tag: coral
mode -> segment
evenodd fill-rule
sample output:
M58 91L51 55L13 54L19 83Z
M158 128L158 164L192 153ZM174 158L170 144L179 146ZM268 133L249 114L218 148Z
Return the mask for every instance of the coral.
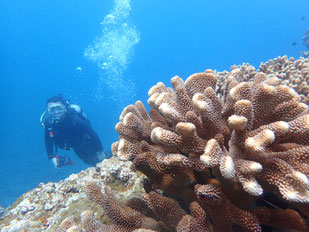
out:
M280 57L261 65L257 71L251 65L232 66L232 71L219 73L209 69L202 73L197 73L184 80L177 76L171 79L173 89L160 82L149 90L148 104L151 110L147 111L141 100L127 107L122 112L116 130L120 135L119 140L112 145L113 157L104 161L95 168L88 169L59 183L41 184L38 188L23 196L4 217L5 225L0 227L4 231L14 228L36 231L94 231L144 232L157 231L165 232L174 231L180 232L207 231L263 231L267 229L277 231L309 231L309 124L308 99L308 59L301 58L297 60Z
M69 228L74 226L74 222L72 217L68 217L64 219L61 223L58 228L59 232L66 232Z
M66 179L56 183L42 183L36 188L24 194L9 208L5 212L0 218L0 231L44 231L49 232L61 230L57 229L59 225L66 217L73 218L76 224L80 224L81 217L80 216L84 211L89 210L96 212L95 219L99 219L104 223L110 223L110 219L103 215L103 210L95 203L86 197L82 190L88 181L94 181L100 184L106 184L113 188L115 198L121 201L126 201L134 197L139 197L143 192L143 186L144 176L140 173L135 172L130 169L131 162L127 161L121 161L115 157L113 157L98 164L97 167L91 167L77 174L73 174ZM66 231L70 224L66 228L64 223L61 231ZM75 231L78 231L78 227L75 227ZM74 231L72 227L70 231Z
M179 205L176 201L170 198L165 197L153 191L149 193L144 195L143 199L148 207L149 208L153 211L156 217L155 218L159 221L163 222L166 228L170 229L168 230L173 230L173 228L176 228L179 222L185 214L185 212Z
M214 231L232 231L232 225L238 225L245 229L249 231L262 231L259 222L258 218L248 212L237 207L229 201L230 200L226 197L218 186L211 184L206 185L196 185L195 189L197 196L203 207L210 216L214 227Z
M260 67L260 71L266 73L268 77L275 77L279 78L279 82L292 88L302 97L302 101L309 105L309 89L308 85L309 81L309 59L301 57L296 61L293 57L289 58L286 56L278 57L265 63L261 63Z
M186 214L177 201L162 195L156 192L152 191L143 195L142 199L137 198L129 201L127 205L120 204L113 198L113 193L109 187L105 186L102 192L100 187L93 182L86 183L84 190L88 197L100 205L104 211L110 218L114 224L112 225L105 225L101 223L94 218L94 214L90 211L86 211L81 214L81 226L84 231L94 231L98 232L109 231L127 232L136 231L163 231L161 232L170 231L178 231L199 231L213 231L208 229L212 227L204 211L201 207L198 202L192 202L190 205L191 214ZM68 217L63 220L58 229L61 231L69 231L73 228L80 228L74 224L72 217ZM151 215L149 217L144 215Z
M120 204L114 199L112 190L106 186L104 187L102 192L100 187L94 182L90 182L85 186L84 190L89 198L99 204L114 224L112 225L104 225L95 219L93 215L90 211L86 211L81 214L81 222L82 226L85 231L95 231L99 232L106 231L117 231L121 232L138 231L172 231L185 214L184 210L179 206L177 202L171 199L154 192L150 192L149 194L144 194L143 201L137 200L131 201L126 205ZM73 223L66 223L72 221L71 217L67 217L61 224L59 228L65 228L64 232L77 225ZM148 217L141 213L142 208L150 213L153 217Z
M133 230L131 229L127 229L121 226L115 225L105 225L95 219L94 214L90 211L84 211L81 215L81 227L74 224L74 222L66 223L70 221L71 221L71 217L69 217L65 218L58 228L60 232L80 231L80 232L84 231L103 232L128 232Z
M218 78L217 83L216 91L217 95L220 99L224 100L223 96L227 96L227 86L228 82L227 79L231 74L236 78L238 82L247 81L245 82L250 82L254 80L254 76L259 72L263 73L270 79L272 79L280 84L289 86L289 87L294 89L301 97L301 101L309 105L309 88L307 84L309 81L309 59L301 57L297 60L292 57L289 58L286 56L279 57L260 64L259 70L255 70L253 66L244 63L244 64L236 66L231 66L231 72L226 71L220 72L215 72ZM234 69L240 71L241 75L235 75ZM304 57L308 56L308 51L303 51Z
M127 206L121 205L116 201L114 199L113 194L108 187L104 188L104 195L95 183L91 182L86 185L85 190L86 193L89 198L101 205L104 211L114 223L124 228L124 230L128 230L128 231L140 228L144 228L148 229L157 228L157 229L161 226L154 220L150 218L146 217L142 214L131 208Z
M215 72L217 77L217 81L216 92L218 97L223 100L223 95L226 96L227 90L227 82L226 80L230 74L230 72L226 71L220 72ZM232 73L235 68L243 74L241 76L242 80L237 80L239 81L248 81L253 78L256 74L256 70L255 67L247 63L243 63L242 65L234 65L230 67Z
M188 214L182 217L181 221L178 223L177 227L177 231L187 232L202 231L208 232L213 231L213 229L208 217L207 216L205 212L199 204L198 202L194 201L189 205L190 210L190 214Z
M6 213L6 209L5 209L0 206L0 218L2 218Z
M177 76L171 79L172 89L160 82L149 90L149 104L151 108L148 116L143 105L139 102L124 109L116 128L121 137L113 146L113 153L121 159L132 161L136 169L144 173L150 180L150 190L145 201L155 214L157 206L168 205L165 199L151 190L160 189L172 201L177 200L177 207L181 207L185 212L179 214L171 225L165 224L169 231L191 231L194 226L215 231L231 231L237 228L248 231L262 231L262 226L267 225L276 228L294 229L305 232L306 217L304 208L308 207L309 201L308 182L309 172L309 118L308 107L294 90L283 84L278 75L292 77L293 67L297 65L301 77L306 80L306 60L301 59L296 61L283 58L260 66L263 72L255 72L252 68L244 69L235 68L221 86L221 96L216 92L217 75L211 70L191 75L186 81ZM169 215L169 211L176 208L173 206L159 209L160 215ZM295 223L285 220L288 214L295 219ZM276 205L277 210L270 210L270 205ZM268 216L261 214L263 208ZM263 200L270 195L270 201ZM159 219L157 214L157 220L164 221L164 217ZM277 75L269 75L277 70ZM151 207L153 200L156 207ZM258 206L261 202L267 205ZM176 212L182 212L179 208Z

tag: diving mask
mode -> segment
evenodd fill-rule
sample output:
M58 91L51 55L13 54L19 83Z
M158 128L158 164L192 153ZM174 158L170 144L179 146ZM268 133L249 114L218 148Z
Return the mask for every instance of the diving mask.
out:
M67 110L65 106L64 104L63 106L63 104L59 102L54 102L56 103L50 103L47 105L47 109L48 113L50 113L52 118L56 120L57 120L61 121L65 115L65 114Z

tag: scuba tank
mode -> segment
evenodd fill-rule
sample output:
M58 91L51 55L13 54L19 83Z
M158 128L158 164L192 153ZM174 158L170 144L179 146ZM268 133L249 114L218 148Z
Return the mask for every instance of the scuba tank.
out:
M89 122L88 118L87 116L79 105L75 104L70 104L69 106L70 108L75 110L82 118Z

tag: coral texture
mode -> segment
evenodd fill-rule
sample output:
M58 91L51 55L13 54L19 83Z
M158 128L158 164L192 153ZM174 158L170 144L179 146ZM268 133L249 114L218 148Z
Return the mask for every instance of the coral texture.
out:
M265 63L261 63L260 67L260 71L266 74L269 78L274 77L278 77L281 84L286 85L294 89L301 97L301 101L306 103L308 106L309 102L309 85L308 87L309 79L309 59L301 57L296 60L293 57L289 58L286 56L278 57Z
M238 77L243 81L250 82L254 80L254 76L259 72L263 73L270 79L277 78L278 84L286 85L295 90L300 96L303 103L309 104L309 85L308 87L309 79L309 59L301 57L296 60L292 57L289 58L286 56L279 57L260 64L259 70L255 70L253 66L248 64L236 65L231 66L231 71L238 69L242 74ZM227 84L226 80L231 73L227 71L221 72L216 72L217 77L217 85L216 90L217 96L223 100L223 95L226 95L226 90Z
M84 211L89 210L96 212L95 218L99 219L105 223L111 223L109 218L103 215L103 210L95 203L88 199L82 190L88 181L92 181L101 185L106 184L113 188L115 198L119 201L126 201L134 197L139 197L143 192L143 183L144 177L141 173L133 172L130 167L130 162L121 161L115 157L113 157L98 164L97 167L91 167L77 174L73 174L66 179L57 183L42 183L36 188L24 194L9 208L0 216L0 232L15 231L28 231L39 232L44 231L48 232L61 231L65 231L74 225L71 219L74 218L75 223L80 221L80 216ZM69 230L72 231L79 231L77 226ZM68 216L71 216L64 222L62 220ZM57 231L57 228L62 221L62 225Z
M113 153L121 159L132 161L136 168L149 178L150 190L159 190L172 199L177 199L178 204L185 212L168 227L162 218L157 218L170 231L192 231L193 225L212 231L231 231L239 229L249 231L261 231L264 225L272 228L305 231L308 213L305 209L309 207L309 119L308 106L301 101L301 97L293 89L281 84L281 80L274 75L267 75L268 70L279 69L271 62L261 66L262 72L249 73L247 77L240 69L234 69L225 81L220 98L216 92L217 75L211 70L194 74L185 81L177 76L171 79L172 89L160 82L149 90L149 104L151 108L148 115L143 104L139 101L125 108L120 117L120 121L115 127L120 136L119 140L113 144ZM280 67L280 70L288 75L287 69ZM294 222L286 220L289 216L295 218ZM167 209L163 209L159 212L169 214ZM284 63L295 62L283 59ZM160 199L155 205L160 206ZM303 61L295 61L297 65ZM303 72L301 76L308 75Z

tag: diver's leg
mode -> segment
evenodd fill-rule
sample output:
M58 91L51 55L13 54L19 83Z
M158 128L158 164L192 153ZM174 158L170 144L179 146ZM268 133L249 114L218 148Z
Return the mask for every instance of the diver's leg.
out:
M98 161L100 162L107 158L106 154L102 151L98 151L98 153L97 151L95 157L96 155L96 159L100 160Z
M75 146L73 149L77 156L85 163L92 166L96 166L93 164L94 163L90 161L86 154L87 154L85 150L78 146Z
M78 147L75 147L74 150L75 152L81 160L85 163L92 166L96 166L96 164L100 162L106 158L106 156L103 151L95 151L92 149L88 147L88 149L82 149Z
M94 167L97 163L98 163L103 161L106 157L106 156L103 151L98 151L96 152L92 152L88 153L87 158L88 162L91 162Z

